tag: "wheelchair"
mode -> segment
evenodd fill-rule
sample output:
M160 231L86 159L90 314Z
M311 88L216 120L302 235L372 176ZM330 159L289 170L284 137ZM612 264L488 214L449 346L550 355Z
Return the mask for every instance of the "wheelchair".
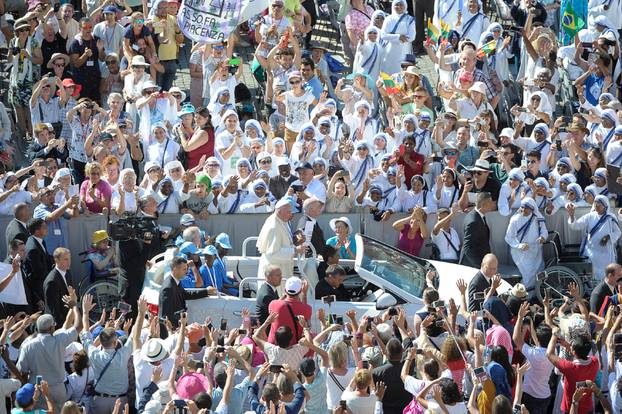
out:
M102 312L106 309L109 311L118 306L119 302L123 301L123 293L127 285L127 281L121 273L107 272L100 272L96 271L94 264L88 257L89 251L85 251L78 254L79 256L84 257L80 262L87 265L88 269L87 275L81 280L78 286L78 293L81 303L85 295L90 294L93 298L93 303L98 304L90 313L90 319L93 324L100 319Z
M591 263L588 257L580 255L580 245L576 244L562 244L559 233L553 231L549 231L548 237L543 247L543 253L545 265L545 270L537 274L536 281L536 295L541 302L547 296L555 302L563 301L563 297L567 295L567 285L572 282L576 283L581 297L592 291L596 284L592 277L591 270Z

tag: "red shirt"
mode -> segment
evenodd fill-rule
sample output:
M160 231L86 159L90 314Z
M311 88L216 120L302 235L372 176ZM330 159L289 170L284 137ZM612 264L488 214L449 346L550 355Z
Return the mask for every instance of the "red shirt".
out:
M311 306L300 301L299 299L287 297L286 299L272 301L269 306L269 312L278 314L277 319L271 324L268 340L269 343L276 344L275 339L275 334L277 329L282 326L288 326L292 331L292 339L289 344L290 346L296 344L303 335L303 330L298 320L294 321L287 305L289 304L294 315L296 317L300 315L304 316L307 321L311 321L312 311ZM298 331L298 340L296 337L296 329L294 323L296 324Z
M408 164L405 160L404 159L405 148L402 144L400 147L400 156L396 160L397 164L404 165L404 169L405 183L408 190L412 189L411 188L411 180L414 175L423 175L423 170L425 159L423 155L418 153L414 151L410 153L410 159ZM414 166L408 165L414 161Z
M572 404L572 397L576 389L576 383L582 381L589 380L594 381L599 369L599 363L596 357L592 356L588 363L580 363L576 361L569 361L560 359L558 365L559 370L564 376L564 392L561 407L561 412L569 412ZM592 400L592 392L589 392L579 401L578 414L585 414L594 410L594 406Z
M207 129L206 131L209 137L207 142L201 146L189 152L188 153L187 169L193 168L199 164L200 159L204 156L207 158L214 156L214 144L215 146L214 129Z

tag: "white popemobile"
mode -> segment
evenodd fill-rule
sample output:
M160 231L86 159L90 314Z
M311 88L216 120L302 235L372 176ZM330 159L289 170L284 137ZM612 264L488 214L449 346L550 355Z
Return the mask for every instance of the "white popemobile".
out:
M395 248L361 234L356 234L356 260L340 260L341 265L353 267L358 274L347 278L343 285L356 296L362 298L360 301L325 303L321 300L313 299L313 292L310 288L308 302L312 306L314 315L319 308L324 308L327 314L344 315L348 309L356 309L358 315L388 308L396 304L404 307L408 315L414 315L423 305L422 295L426 285L426 274L430 271L435 271L438 276L437 283L441 300L447 301L452 298L460 305L460 293L456 286L456 281L463 278L467 284L479 270L474 268L451 263L423 259L409 255ZM229 326L237 326L241 324L242 309L247 308L253 313L255 309L255 298L242 297L243 290L255 290L264 280L256 278L259 258L246 256L247 245L257 238L249 238L244 241L242 256L226 256L227 269L233 272L236 278L241 280L239 297L220 294L218 298L213 297L187 302L189 318L190 322L203 322L209 315L214 321L224 318L228 320ZM170 269L168 264L175 249L170 249L152 260L156 262L147 273L145 279L143 294L151 305L157 306L161 281ZM308 281L310 286L314 286L317 281L316 258L314 253L311 258L303 259L299 258L297 264L299 275ZM498 293L507 292L512 287L503 280Z

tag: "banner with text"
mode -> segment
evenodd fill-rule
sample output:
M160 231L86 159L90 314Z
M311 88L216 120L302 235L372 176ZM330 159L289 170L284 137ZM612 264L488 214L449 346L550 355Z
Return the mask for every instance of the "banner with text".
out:
M268 0L183 0L178 13L178 19L179 25L184 34L194 41L213 43L227 40L229 36L239 24L250 18L253 12L259 13L268 7Z

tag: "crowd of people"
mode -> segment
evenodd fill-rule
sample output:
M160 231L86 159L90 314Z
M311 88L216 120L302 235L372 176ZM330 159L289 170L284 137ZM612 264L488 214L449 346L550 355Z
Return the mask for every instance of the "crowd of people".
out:
M619 261L622 149L621 0L467 0L327 0L264 0L265 11L239 24L219 41L191 41L176 0L0 0L0 55L5 56L9 85L0 98L0 215L13 216L5 229L6 259L0 266L0 413L125 414L134 413L255 414L573 413L622 412L622 268ZM356 272L342 261L357 259L355 228L346 214L356 210L393 228L398 249L417 257L428 239L435 245L436 259L481 269L470 281L455 274L457 297L440 298L437 274L428 273L420 310L410 315L404 306L331 314L331 303L358 300L343 282ZM188 314L186 301L230 300L246 293L226 264L235 234L208 235L198 224L206 220L236 220L236 214L268 213L256 243L260 257L255 309L244 309L240 326L228 326L229 315L214 315L202 322ZM555 287L564 299L536 295L536 277L544 268L543 245L548 240L547 217L561 213L569 230L584 234L579 254L587 258L595 288L590 292L575 284ZM88 281L117 278L123 301L107 310L88 294L80 297L83 280L72 274L71 220L84 215L104 215L117 225L94 233L84 256L89 268ZM171 248L156 304L140 294L152 257ZM491 248L491 235L502 235L521 281L507 290ZM317 280L294 275L294 257L312 257L318 256ZM122 238L120 219L140 224L141 234ZM179 226L172 229L158 224L160 214L179 214ZM318 20L333 27L329 45L318 37ZM488 226L487 213L509 217L507 227ZM323 213L333 214L329 235L317 221Z

